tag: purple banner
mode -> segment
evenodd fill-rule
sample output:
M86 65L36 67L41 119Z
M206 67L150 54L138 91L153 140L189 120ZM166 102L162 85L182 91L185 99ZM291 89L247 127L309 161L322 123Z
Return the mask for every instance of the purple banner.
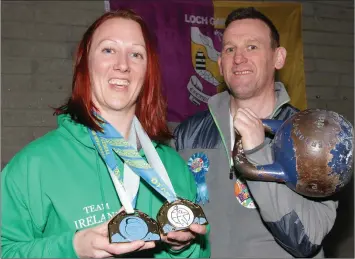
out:
M153 0L132 0L128 1L120 0L110 0L110 9L115 10L122 8L128 8L132 9L142 16L157 39L157 45L163 82L164 92L166 94L168 103L168 121L175 122L180 122L199 111L207 109L207 102L210 96L214 95L223 82L218 70L217 59L220 53L221 43L221 31L214 29L214 23L219 22L214 20L213 15L214 11L212 1L206 0L173 0L169 1Z

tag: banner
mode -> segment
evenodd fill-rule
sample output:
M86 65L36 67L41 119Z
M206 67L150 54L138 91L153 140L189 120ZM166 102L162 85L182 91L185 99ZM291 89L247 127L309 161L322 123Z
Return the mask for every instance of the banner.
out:
M230 12L239 7L253 6L266 15L272 20L280 33L281 43L287 50L287 57L285 67L278 74L278 79L284 83L291 97L291 103L300 109L306 109L306 102L301 22L301 4L297 3L243 2L238 1L184 0L109 0L107 8L114 10L121 8L131 8L143 17L156 38L164 90L168 103L168 121L177 123L198 112L207 109L208 99L215 94L227 89L219 72L217 61L222 45L222 38L225 19Z

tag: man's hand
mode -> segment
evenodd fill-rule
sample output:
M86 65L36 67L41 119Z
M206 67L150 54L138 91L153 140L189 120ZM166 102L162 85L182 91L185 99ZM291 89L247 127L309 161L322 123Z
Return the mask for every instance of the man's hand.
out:
M74 237L74 248L79 258L85 257L96 258L102 258L111 257L115 255L123 254L131 252L154 248L155 246L155 242L145 242L141 240L131 242L127 243L114 243L110 244L108 236L108 221L100 225L77 232Z
M189 228L185 231L182 231L170 232L165 236L161 235L161 240L166 243L170 245L171 249L175 250L179 250L187 246L195 239L197 235L202 235L206 234L207 230L206 226L204 225L195 224L191 224Z
M245 150L250 150L258 146L264 142L265 137L265 133L263 125L260 119L248 108L239 108L236 113L233 119L234 120L233 124L235 129L241 135L243 148Z

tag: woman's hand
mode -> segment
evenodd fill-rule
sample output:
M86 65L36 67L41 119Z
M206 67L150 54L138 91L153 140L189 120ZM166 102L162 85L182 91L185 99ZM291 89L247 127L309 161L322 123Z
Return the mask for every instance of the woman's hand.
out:
M170 245L171 249L175 250L179 250L184 248L186 246L190 245L191 242L195 239L197 235L202 235L206 234L207 230L206 226L204 225L195 224L191 224L189 228L185 231L182 231L170 232L165 236L161 235L161 240L166 243Z
M87 257L94 258L103 258L110 257L114 255L124 254L130 252L137 251L154 248L156 243L152 242L145 242L141 240L125 243L109 243L108 232L108 221L97 226L79 231L75 234L73 244L74 244L74 248L79 258Z

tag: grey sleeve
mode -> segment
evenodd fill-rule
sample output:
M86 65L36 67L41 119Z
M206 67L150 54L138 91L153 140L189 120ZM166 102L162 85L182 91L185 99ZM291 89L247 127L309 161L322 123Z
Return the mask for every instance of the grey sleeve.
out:
M273 156L271 148L269 143L271 142L269 140L265 140L264 143L263 143L251 150L244 151L247 159L249 159L247 160L255 165L262 165L269 164L273 163Z
M289 189L285 184L271 182L251 181L247 181L249 189L253 197L259 208L261 216L276 240L282 247L295 257L308 257L316 254L320 248L323 239L329 233L333 226L335 221L338 202L330 200L324 201L317 201L306 198ZM247 157L250 162L261 165L272 163L272 154L270 145L267 145L253 153L248 153Z

